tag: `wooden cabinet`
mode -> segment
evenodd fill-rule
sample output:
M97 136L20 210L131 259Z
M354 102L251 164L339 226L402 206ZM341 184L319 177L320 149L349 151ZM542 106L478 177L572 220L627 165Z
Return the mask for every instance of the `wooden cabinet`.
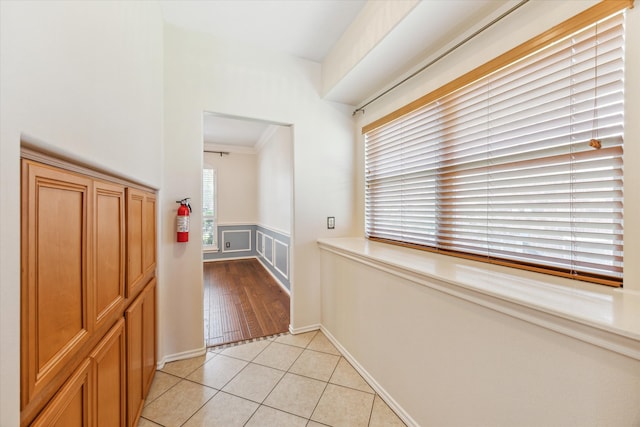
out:
M127 193L127 297L132 298L137 295L155 272L156 260L156 199L155 194L130 188Z
M21 425L54 426L124 426L136 423L156 368L155 295L156 239L156 194L152 191L129 185L125 180L60 160L41 160L44 156L23 153L21 192ZM137 374L140 382L129 391L128 384Z
M108 427L119 426L124 427L126 423L126 352L124 318L120 319L91 354L93 382L94 387L92 407L96 427Z
M92 404L90 396L92 381L90 360L87 359L82 363L33 423L32 426L37 427L81 427L92 426Z
M147 394L155 373L156 362L155 315L155 303L156 281L153 279L125 312L127 336L127 356L128 370L127 374L128 406L129 410L128 417L128 425L133 427L139 417Z
M91 179L30 162L24 162L22 171L23 211L26 215L22 220L22 273L21 338L22 342L21 363L21 399L23 407L58 376L87 341L94 327L94 309L91 303L93 290L90 284L90 269L91 247L88 243L90 236L92 207L91 198L93 183Z
M126 407L125 402L125 357L124 320L120 319L110 331L96 347L89 358L85 359L31 425L36 426L48 427L53 426L68 427L106 427L125 426Z
M125 189L120 185L116 185L103 182L96 182L94 186L94 228L93 253L95 288L95 304L94 308L96 327L100 326L114 317L115 313L121 312L125 297Z

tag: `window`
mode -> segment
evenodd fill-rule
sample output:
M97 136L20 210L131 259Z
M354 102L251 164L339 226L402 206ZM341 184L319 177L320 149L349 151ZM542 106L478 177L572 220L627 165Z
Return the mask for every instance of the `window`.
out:
M543 46L530 47L544 36L513 50L522 52L515 58L512 51L425 97L386 118L365 127L365 231L368 238L499 264L616 286L622 283L623 259L623 100L624 14L601 11L594 15L600 4L562 25L573 30ZM584 25L585 15L596 17ZM576 31L575 21L583 22L580 30Z
M217 233L217 183L216 170L206 165L203 169L203 198L202 224L203 250L218 250Z

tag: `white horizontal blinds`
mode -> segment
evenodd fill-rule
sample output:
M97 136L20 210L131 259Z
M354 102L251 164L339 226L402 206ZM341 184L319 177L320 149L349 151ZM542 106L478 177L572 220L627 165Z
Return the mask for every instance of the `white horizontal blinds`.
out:
M397 122L366 134L366 195L365 205L367 235L376 237L431 246L435 246L437 242L437 200L436 196L439 162L439 144L440 140L438 103L434 103L407 115Z
M427 246L437 249L558 270L566 275L605 277L622 281L622 186L624 14L620 13L516 62L366 134L366 232L368 236ZM600 140L601 149L589 145L591 139Z

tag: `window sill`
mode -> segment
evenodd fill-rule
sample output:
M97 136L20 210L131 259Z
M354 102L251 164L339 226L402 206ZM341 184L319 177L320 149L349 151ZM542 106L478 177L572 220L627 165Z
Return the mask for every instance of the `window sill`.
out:
M219 252L219 248L215 247L213 248L203 248L202 252L205 253L217 253Z
M321 249L451 295L604 348L640 360L640 293L623 289L609 287L461 259L370 241L364 238L326 238L317 240Z

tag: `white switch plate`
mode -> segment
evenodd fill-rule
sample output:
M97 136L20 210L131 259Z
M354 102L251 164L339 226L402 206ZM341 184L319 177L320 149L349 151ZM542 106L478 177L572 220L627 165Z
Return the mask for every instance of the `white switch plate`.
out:
M330 229L335 229L335 217L327 217L327 228Z

